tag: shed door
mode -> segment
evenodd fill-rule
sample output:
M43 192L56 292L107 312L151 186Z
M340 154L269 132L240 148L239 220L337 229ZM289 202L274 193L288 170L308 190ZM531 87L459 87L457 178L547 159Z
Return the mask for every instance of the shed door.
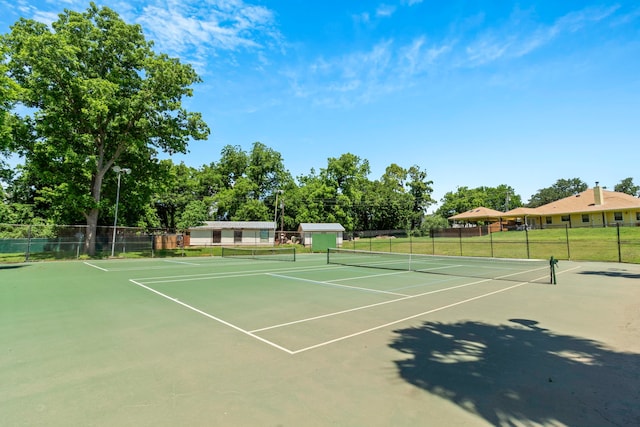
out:
M337 234L335 233L313 233L312 238L312 251L325 252L329 248L336 248Z

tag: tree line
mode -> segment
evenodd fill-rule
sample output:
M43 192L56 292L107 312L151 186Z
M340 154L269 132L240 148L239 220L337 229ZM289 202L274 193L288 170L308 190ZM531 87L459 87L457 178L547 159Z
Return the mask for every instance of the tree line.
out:
M119 198L118 223L123 225L181 230L208 220L280 220L286 230L295 229L300 222L339 222L348 230L421 229L447 225L447 217L481 205L501 211L523 206L519 195L509 186L466 188L447 193L435 214L425 215L428 207L434 205L432 182L420 166L389 165L382 176L371 181L368 161L350 153L328 159L325 166L294 179L286 168L280 153L256 141L248 152L237 146L223 146L219 161L196 168L159 159L161 153L186 153L191 140L206 140L211 132L200 113L186 110L181 101L193 95L193 86L202 81L190 65L153 50L153 43L146 40L140 26L127 24L113 10L93 4L84 12L65 10L51 26L27 19L19 19L0 40L0 223L29 224L87 224L86 253L93 254L97 225L113 225L118 187L114 166L130 168L132 174L120 176L123 197ZM587 187L580 179L569 179L539 191L528 203L531 207L553 201ZM629 177L621 182L626 192L639 193ZM9 157L18 157L22 163L15 170L7 165Z

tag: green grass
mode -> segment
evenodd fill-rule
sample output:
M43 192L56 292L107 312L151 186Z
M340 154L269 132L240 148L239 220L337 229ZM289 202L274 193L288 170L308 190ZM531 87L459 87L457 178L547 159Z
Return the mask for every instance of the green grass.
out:
M423 237L401 238L381 238L361 239L343 243L343 248L376 251L462 256L478 256L520 258L548 258L552 256L561 259L640 263L640 227L625 227L620 229L620 245L618 245L618 230L614 228L601 228L553 229L501 232L483 236L457 238L453 237L437 238Z

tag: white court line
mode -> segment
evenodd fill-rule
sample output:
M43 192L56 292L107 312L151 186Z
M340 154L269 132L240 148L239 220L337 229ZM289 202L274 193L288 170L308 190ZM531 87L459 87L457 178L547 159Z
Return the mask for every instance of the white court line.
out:
M317 284L334 287L344 288L369 292L375 293L379 293L388 294L392 295L405 297L410 295L407 295L394 292L379 290L368 288L359 287L344 285L333 283L329 281L319 281L294 277L271 273L265 273L269 276L281 278L291 280Z
M355 280L366 279L378 277L382 277L392 275L397 275L410 273L411 271L407 270L403 270L401 271L396 271L389 273L376 274L361 276L352 277L336 279L331 280L328 282L337 282ZM346 265L345 268L347 268Z
M109 272L110 270L105 269L101 267L100 267L88 262L83 262L84 264L94 268L98 269L102 271Z
M390 322L358 332L327 341L311 346L290 352L294 355L310 350L325 346L330 344L361 335L399 323L446 309L479 299L509 290L519 287L528 283L529 282L523 282L509 287L457 302L443 306L401 319Z
M276 329L281 327L315 320L334 316L346 313L367 309L369 308L416 298L437 293L444 292L491 281L490 279L481 279L473 282L446 288L430 291L429 291L414 295L410 295L392 300L376 303L335 312L325 314L309 318L302 319L281 324L261 328L250 331L252 332L259 332L272 329Z
M237 260L226 258L206 256L195 258L190 258L193 262L179 261L170 259L162 258L136 259L125 259L103 260L99 263L107 263L111 265L115 264L120 265L124 263L131 263L135 262L146 263L151 263L155 262L191 265L195 267L209 267L213 266L217 267L224 266L237 266L242 264L243 260ZM175 268L177 266L165 265L146 266L130 267L122 267L105 269L89 263L85 262L86 264L104 271L115 272L143 271L152 270L167 270Z
M164 259L161 261L168 263L180 264L187 265L197 266L201 266L203 264L194 263L183 261L177 261L169 259Z
M522 282L509 287L460 301L433 309L384 324L351 334L340 337L311 346L292 351L293 355L324 346L361 335L399 323L430 314L473 301L489 296L517 288L532 282ZM466 286L493 280L491 279L486 279L480 281L468 284L462 285L433 292L433 293ZM561 272L564 273L581 268L580 265ZM409 297L410 298L426 295L430 292ZM391 303L409 298L402 298L397 300L386 302ZM540 280L546 276L534 280Z
M519 287L531 282L524 282L502 289L460 301L387 323L351 334L303 348L293 351L261 337L255 334L263 331L338 315L341 314L415 298L431 294L448 291L490 281L493 279L485 279L457 286L422 293L369 305L299 320L248 331L205 312L145 285L133 279L128 279L133 283L156 294L181 305L206 317L223 324L231 328L289 354L293 355L324 346L361 335L399 323L453 307L469 302ZM578 266L564 271L558 274L565 273L582 267Z
M178 304L206 317L216 321L225 325L242 333L278 349L290 354L293 354L291 350L281 346L254 334L235 325L221 319L196 308L177 299L169 296L165 294L132 279L129 280L129 281L160 296Z
M249 273L235 271L227 272L211 273L213 272L196 274L176 276L161 276L141 278L136 278L135 280L145 281L147 283L166 283L186 281L201 280L224 278L247 277L262 275L266 273L277 272L277 273L296 272L305 272L321 270L325 271L329 269L338 269L345 268L341 266L329 267L322 267L312 266L314 267L294 268L277 268L257 270L253 270L253 272Z

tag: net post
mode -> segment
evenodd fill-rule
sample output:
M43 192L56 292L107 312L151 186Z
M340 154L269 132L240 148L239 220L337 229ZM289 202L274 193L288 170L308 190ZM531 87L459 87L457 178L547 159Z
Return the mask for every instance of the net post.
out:
M558 262L559 261L552 256L551 256L549 261L550 267L550 283L555 285L557 284L556 275L556 266Z

